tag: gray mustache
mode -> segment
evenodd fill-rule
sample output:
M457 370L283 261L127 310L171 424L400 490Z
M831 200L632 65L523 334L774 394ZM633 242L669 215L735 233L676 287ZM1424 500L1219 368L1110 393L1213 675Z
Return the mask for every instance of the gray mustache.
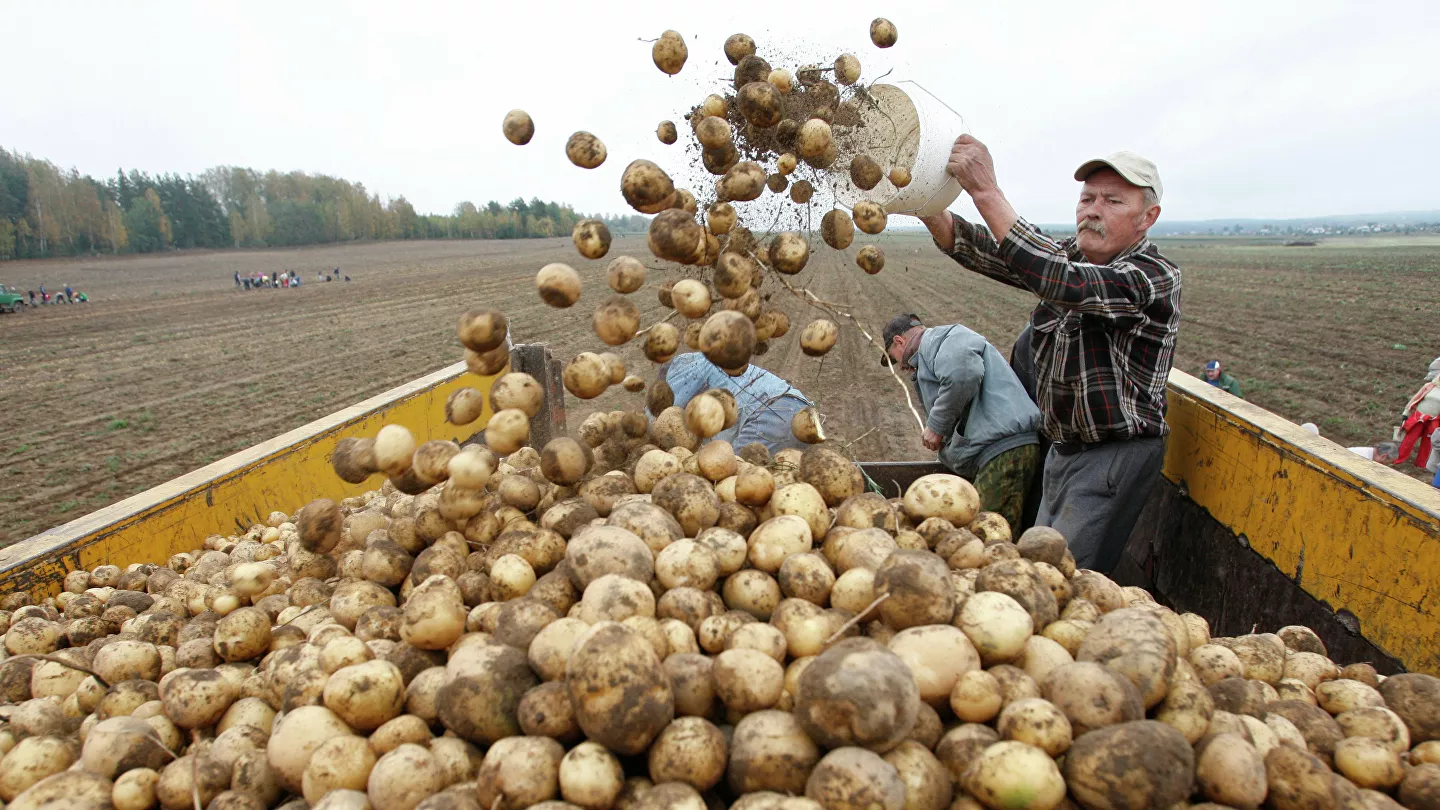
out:
M1102 222L1091 220L1084 220L1077 227L1077 232L1088 230L1093 231L1103 238L1106 236L1106 230Z

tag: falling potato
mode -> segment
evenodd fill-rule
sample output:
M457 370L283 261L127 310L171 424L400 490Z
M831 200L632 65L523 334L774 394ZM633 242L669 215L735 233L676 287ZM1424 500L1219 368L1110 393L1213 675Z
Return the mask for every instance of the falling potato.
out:
M627 202L637 211L643 214L656 214L671 207L675 197L675 186L667 173L653 162L645 160L635 160L628 165L622 175L621 191Z
M599 355L589 352L582 352L563 368L562 381L567 391L581 399L591 399L603 393L610 386L611 374L609 366Z
M785 175L776 172L769 175L766 180L767 187L774 193L781 193L785 191L789 184Z
M706 116L695 126L695 134L702 146L708 149L721 149L732 144L732 128L724 118L715 116Z
M675 308L683 315L688 318L701 318L709 311L712 302L709 290L703 283L694 279L685 279L676 283L671 292L671 298Z
M707 211L707 224L711 233L717 236L729 233L736 222L737 216L734 208L729 202L718 202L711 205Z
M524 412L517 409L507 409L494 414L487 424L485 431L485 443L499 455L507 455L514 452L524 445L529 436L529 419Z
M830 124L818 118L811 118L801 125L796 135L797 151L801 157L809 159L819 159L833 146L833 136Z
M692 215L697 214L697 205L694 197L692 193L685 189L676 189L675 194L674 201L670 207L681 209Z
M627 294L635 292L643 286L646 276L646 268L639 260L629 256L618 256L611 261L607 267L607 281L612 290L618 293Z
M632 392L639 392L645 390L645 380L641 377L637 375L629 375L624 378L621 384L626 391Z
M752 82L765 82L773 68L767 61L755 54L752 54L743 58L736 67L734 78L734 86L737 90Z
M743 86L738 95L738 100L741 114L751 125L762 129L776 126L783 117L783 110L781 94L768 80L768 75L766 80L752 82Z
M870 243L861 248L856 255L856 264L867 273L873 275L878 273L883 269L885 260L883 252L879 246Z
M729 144L719 149L702 149L702 165L712 175L723 175L739 161L739 152L733 144Z
M581 284L578 274L571 266L561 263L550 263L541 268L536 277L536 286L542 299L552 307L565 308L572 306L579 298L581 291Z
M849 247L854 237L854 225L849 213L842 209L836 208L826 213L821 221L821 235L826 244L835 250L843 250Z
M792 434L800 441L807 444L814 444L824 442L826 438L823 431L821 416L813 406L796 413L791 422Z
M737 201L748 201L756 199L762 194L765 187L766 176L764 170L754 161L743 161L738 163L724 175L721 181L721 187L727 199Z
M652 58L656 66L663 72L669 75L676 75L681 71L688 57L688 49L683 39L679 33L673 30L666 30L652 46Z
M788 231L777 234L771 242L769 253L771 265L777 272L791 275L801 272L809 259L809 243L799 232Z
M851 85L860 79L861 67L858 58L850 54L843 54L835 60L835 74L837 83L843 85Z
M882 49L892 47L897 42L898 34L896 26L886 18L876 18L870 25L870 37L873 44Z
M676 126L672 121L664 120L657 126L657 137L661 143L668 145L676 143L678 139L678 134Z
M798 164L796 156L792 153L787 152L781 155L777 161L777 170L781 173L788 176L795 170Z
M838 336L838 327L836 323L827 319L816 319L806 326L801 335L801 346L804 353L810 356L824 356L834 345Z
M593 327L596 334L606 345L613 346L622 345L634 337L639 328L640 316L638 308L624 295L616 294L601 303L595 311L593 318Z
M533 120L524 110L516 109L510 111L505 117L503 123L503 132L508 141L516 145L525 145L532 139L534 132Z
M783 69L777 69L771 71L768 77L769 83L782 95L788 94L793 90L794 84L794 79L790 71Z
M678 350L680 339L679 330L671 324L661 321L648 329L643 350L646 358L657 364L668 362Z
M702 116L710 116L724 118L727 113L727 105L724 98L716 94L712 94L706 97L699 110Z
M813 185L807 180L800 180L791 185L790 196L793 202L803 205L809 202L813 195Z
M598 219L585 219L578 222L572 232L572 239L577 250L580 254L590 259L600 259L608 252L612 239L608 228L604 222Z
M856 226L863 232L873 235L881 233L886 228L887 215L881 206L873 202L866 200L856 204L852 210L853 218Z
M669 208L659 213L651 222L648 233L648 245L653 254L658 258L685 264L695 264L703 257L707 247L705 229L695 221L692 215L682 209Z
M737 65L746 57L756 53L756 42L749 36L742 33L736 33L727 38L723 47L725 55L732 65Z
M730 299L739 298L751 288L754 276L755 262L743 254L735 253L724 253L719 258L714 271L713 280L716 290L722 297Z
M719 311L706 320L699 334L699 348L713 364L723 369L742 369L747 366L756 342L756 330L751 320L739 312L731 311Z
M911 181L911 173L909 169L905 167L897 166L892 168L889 174L889 179L892 184L898 188L903 188L909 185Z
M505 315L495 310L482 308L469 310L460 317L457 332L459 340L465 348L478 352L486 352L494 349L505 341L508 330L508 323Z
M567 140L566 149L567 156L574 165L587 169L593 169L603 164L607 156L607 152L603 142L591 133L583 131L577 131Z
M850 166L850 175L852 182L857 188L868 191L874 188L884 178L884 173L880 165L867 155L862 154L852 158Z

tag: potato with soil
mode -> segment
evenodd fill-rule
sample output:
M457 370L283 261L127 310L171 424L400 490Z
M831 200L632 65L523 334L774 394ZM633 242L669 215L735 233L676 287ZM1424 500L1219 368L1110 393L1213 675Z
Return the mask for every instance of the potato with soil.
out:
M623 171L621 191L626 201L637 211L643 214L656 214L670 208L675 198L676 189L672 180L666 172L654 163L646 160L634 160Z
M700 717L679 717L664 729L651 746L647 754L649 776L657 784L665 782L684 782L699 791L709 790L725 776L729 745L724 733L712 723Z
M811 118L801 125L796 135L796 150L800 157L810 160L822 158L834 145L833 136L830 124L820 118Z
M755 127L762 129L772 127L779 123L784 113L781 92L771 83L768 74L764 80L749 83L740 88L737 98L740 111L745 120Z
M880 48L890 48L898 41L898 30L892 22L885 18L877 18L871 22L869 31L872 43Z
M739 312L722 310L711 315L706 321L700 332L700 349L711 362L723 369L743 369L747 367L756 344L755 324Z
M507 140L516 145L525 145L532 139L534 132L533 119L523 110L515 109L507 113L502 124L502 130Z
M977 752L957 782L969 793L991 810L1050 810L1060 805L1065 798L1066 784L1054 762L1044 751L1019 741L1000 741Z
M910 669L915 678L921 699L933 706L942 706L949 701L962 677L980 668L980 657L966 636L957 628L945 624L925 625L902 630L891 639L888 646Z
M808 241L799 232L788 231L777 234L771 241L768 253L771 266L778 272L789 275L797 274L804 268L808 261L810 251Z
M691 214L682 209L667 208L652 219L648 232L648 247L657 258L684 264L694 264L699 262L704 255L707 245L705 229L695 221ZM763 189L763 171L759 186Z
M1168 684L1176 666L1176 645L1163 622L1151 612L1136 608L1125 608L1105 614L1081 644L1076 656L1077 661L1100 663L1125 676L1139 691L1147 709L1163 701Z
M835 450L823 447L815 447L804 450L798 474L800 480L813 486L821 496L827 506L836 507L848 498L864 493L864 479L857 465Z
M873 235L878 234L885 230L887 220L887 216L883 208L877 204L867 200L857 203L852 210L852 216L856 227L865 233Z
M674 717L674 702L668 679L650 643L629 628L614 622L599 622L575 643L567 668L566 682L575 710L578 723L587 736L622 756L641 753Z
M873 189L884 177L884 172L878 163L867 155L861 154L852 158L849 169L850 181L858 188L865 191Z
M643 351L648 360L658 364L669 361L678 350L680 335L676 327L668 323L660 322L648 329ZM658 380L650 386L647 407L653 415L673 404L673 395L664 380Z
M484 759L475 775L476 796L482 808L526 808L554 798L560 794L559 774L565 750L557 741L546 737L525 736L506 738L495 743L486 753Z
M1338 723L1324 710L1300 701L1292 700L1282 700L1268 702L1263 708L1266 712L1284 717L1293 724L1304 738L1311 753L1330 763L1335 747L1345 736Z
M955 614L955 593L945 561L931 552L916 550L897 550L890 554L877 569L874 582L875 596L886 598L879 606L880 617L888 627L898 630L925 625L948 625Z
M884 268L885 258L883 252L879 246L872 244L861 247L856 255L856 263L865 273L873 275L878 273Z
M1067 752L1064 773L1071 795L1088 810L1138 810L1169 807L1189 795L1195 774L1194 752L1181 733L1162 723L1142 720L1107 727L1081 735Z
M589 132L577 131L571 135L566 144L566 155L574 165L587 169L595 169L605 161L607 154L606 148L601 140Z
M676 75L681 71L688 57L688 49L681 35L673 30L665 30L652 46L652 58L657 68L668 75Z
M583 256L589 259L598 259L603 257L609 250L612 240L608 227L603 221L596 219L583 219L576 224L572 232L572 240L578 252Z
M801 346L804 353L809 356L823 356L833 347L838 337L838 326L833 321L826 319L816 319L806 326L801 335Z
M828 810L901 810L905 805L905 783L901 780L897 769L874 752L859 747L843 747L830 752L817 763L806 782L805 795Z
M659 141L664 144L671 145L677 142L678 138L678 133L675 123L669 120L663 120L657 127L656 134Z
M821 235L823 240L827 245L836 250L844 250L852 244L854 236L854 224L848 212L837 208L826 213L821 219Z
M1418 744L1431 740L1440 739L1440 678L1420 673L1402 673L1388 678L1377 687L1388 708L1395 712L1404 722L1410 734L1412 743Z
M944 518L956 526L967 526L979 511L980 505L978 493L968 481L958 476L947 474L930 474L916 479L906 491L903 502L906 515L917 523L931 517Z
M802 673L795 699L795 714L802 727L814 740L828 747L856 745L878 751L890 750L908 735L916 720L920 695L914 675L899 656L870 639L856 638L839 641L820 654Z
M731 201L749 201L758 199L766 188L766 174L758 164L752 161L741 161L727 171L722 178L719 185L722 198Z
M1196 779L1202 793L1210 801L1243 810L1254 810L1263 802L1268 791L1268 786L1264 760L1248 740L1235 733L1222 733L1208 736L1198 742L1195 747L1195 765Z

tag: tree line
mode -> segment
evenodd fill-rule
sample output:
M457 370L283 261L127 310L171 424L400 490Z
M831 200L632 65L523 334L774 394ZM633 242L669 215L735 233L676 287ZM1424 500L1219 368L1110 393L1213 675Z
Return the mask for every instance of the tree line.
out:
M362 240L411 239L504 239L567 235L584 216L562 203L517 198L506 205L493 200L479 207L468 201L457 204L451 213L420 215L403 195L383 201L360 184L326 175L220 166L194 176L120 171L103 181L31 156L0 149L0 260L91 254L150 253L169 249L291 246ZM644 231L649 219L638 215L591 215L604 220L612 232Z

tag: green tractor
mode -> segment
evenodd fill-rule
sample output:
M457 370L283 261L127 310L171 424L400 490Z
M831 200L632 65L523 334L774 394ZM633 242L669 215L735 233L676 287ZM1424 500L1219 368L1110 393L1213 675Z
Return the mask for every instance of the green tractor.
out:
M20 291L11 288L3 284L0 284L0 312L15 313L19 313L26 305L25 300Z

